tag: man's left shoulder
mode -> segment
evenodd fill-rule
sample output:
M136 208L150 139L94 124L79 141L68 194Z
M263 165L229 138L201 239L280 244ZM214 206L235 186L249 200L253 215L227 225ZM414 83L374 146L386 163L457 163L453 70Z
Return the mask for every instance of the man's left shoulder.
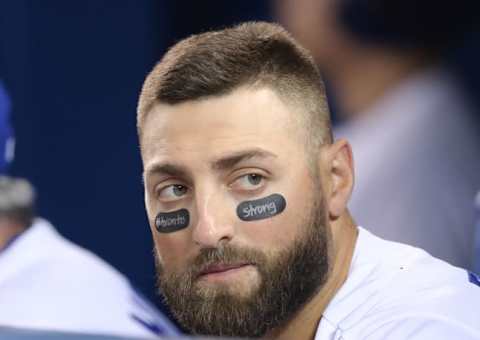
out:
M448 263L424 253L419 252L414 260L401 267L391 279L390 290L384 290L382 295L385 299L385 303L381 304L382 308L397 307L407 310L424 311L429 311L440 314L444 313L454 315L469 314L480 306L480 276L462 268L453 266ZM480 325L480 313L475 313L478 319L478 325Z
M480 303L480 278L464 269L453 266L432 256L418 248L370 237L369 245L375 248L374 256L367 257L363 278L362 283L357 290L366 297L356 310L341 322L346 339L372 339L480 339L480 314L478 310ZM387 254L379 261L378 253Z
M357 334L351 339L386 340L402 340L406 339L413 340L450 340L454 339L471 340L480 340L480 329L449 319L440 317L435 315L427 315L417 314L415 315L399 316L377 325L368 329L363 329L363 332Z
M399 275L396 282L392 282L390 292L388 289L384 292L382 301L368 313L367 319L376 320L370 324L375 324L375 333L390 335L377 338L388 339L406 338L413 339L460 339L480 339L480 314L477 310L480 306L480 277L466 270L452 266L442 261L432 258L424 258L424 263L420 263L411 268L405 267L403 275ZM400 337L392 336L397 333Z

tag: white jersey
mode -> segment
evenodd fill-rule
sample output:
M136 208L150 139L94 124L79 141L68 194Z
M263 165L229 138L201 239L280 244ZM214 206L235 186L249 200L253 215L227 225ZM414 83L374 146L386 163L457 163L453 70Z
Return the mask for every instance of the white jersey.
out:
M359 228L359 234L347 280L332 300L323 314L314 340L406 340L467 340L480 339L480 277L437 259L420 249L398 243L386 241L373 235L364 229Z
M134 291L126 278L98 257L63 238L46 220L36 219L33 225L19 236L0 253L0 326L115 335L142 337L150 337L157 334L174 335L175 329L168 320L164 317Z

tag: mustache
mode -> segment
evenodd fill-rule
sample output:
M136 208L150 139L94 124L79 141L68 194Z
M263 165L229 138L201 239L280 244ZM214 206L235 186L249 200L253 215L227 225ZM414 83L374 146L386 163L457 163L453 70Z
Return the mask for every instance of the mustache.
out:
M226 245L225 246L213 248L202 248L196 257L191 260L187 265L187 269L181 273L166 273L163 266L160 262L155 251L155 259L157 270L157 274L160 279L167 277L190 281L193 281L203 273L210 267L219 265L220 266L227 266L241 264L248 264L255 265L261 270L267 261L267 256L261 252L255 249Z
M189 267L189 271L192 278L197 278L210 267L219 265L224 266L231 266L241 264L262 265L265 261L265 255L258 251L252 249L235 247L227 245L219 248L202 248Z

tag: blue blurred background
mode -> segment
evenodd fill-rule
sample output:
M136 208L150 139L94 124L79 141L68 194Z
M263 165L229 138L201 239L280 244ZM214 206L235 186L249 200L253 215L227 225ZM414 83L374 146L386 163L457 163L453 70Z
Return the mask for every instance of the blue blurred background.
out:
M138 94L145 76L171 44L191 34L248 20L274 20L274 4L267 1L212 1L94 0L72 1L50 0L7 0L0 2L0 75L7 87L12 100L12 115L17 141L16 154L11 174L28 178L39 191L39 214L50 220L63 235L101 256L129 277L148 297L159 303L155 295L152 244L143 204L143 189L141 179L141 164L135 128L135 113ZM439 11L434 1L426 1L427 7L415 21L418 25L407 30L396 29L395 23L370 20L371 10L366 1L349 0L356 5L344 13L345 23L363 39L388 39L404 44L423 44L428 35L421 36L417 33L457 26L441 17L431 22L428 13L437 12L449 18L448 10ZM461 79L468 95L480 104L479 28L467 25L456 29L453 39L457 44L443 54ZM414 2L405 0L402 11L396 11L400 24ZM444 36L453 31L446 28Z

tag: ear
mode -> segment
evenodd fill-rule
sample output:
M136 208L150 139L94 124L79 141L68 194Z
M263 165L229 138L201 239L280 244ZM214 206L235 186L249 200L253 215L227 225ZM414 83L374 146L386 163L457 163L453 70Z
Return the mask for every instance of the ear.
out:
M326 145L321 159L323 173L326 179L325 184L325 192L327 200L327 206L331 220L334 220L341 216L345 211L353 189L354 181L354 170L352 150L350 145L345 139L340 139L329 145Z

